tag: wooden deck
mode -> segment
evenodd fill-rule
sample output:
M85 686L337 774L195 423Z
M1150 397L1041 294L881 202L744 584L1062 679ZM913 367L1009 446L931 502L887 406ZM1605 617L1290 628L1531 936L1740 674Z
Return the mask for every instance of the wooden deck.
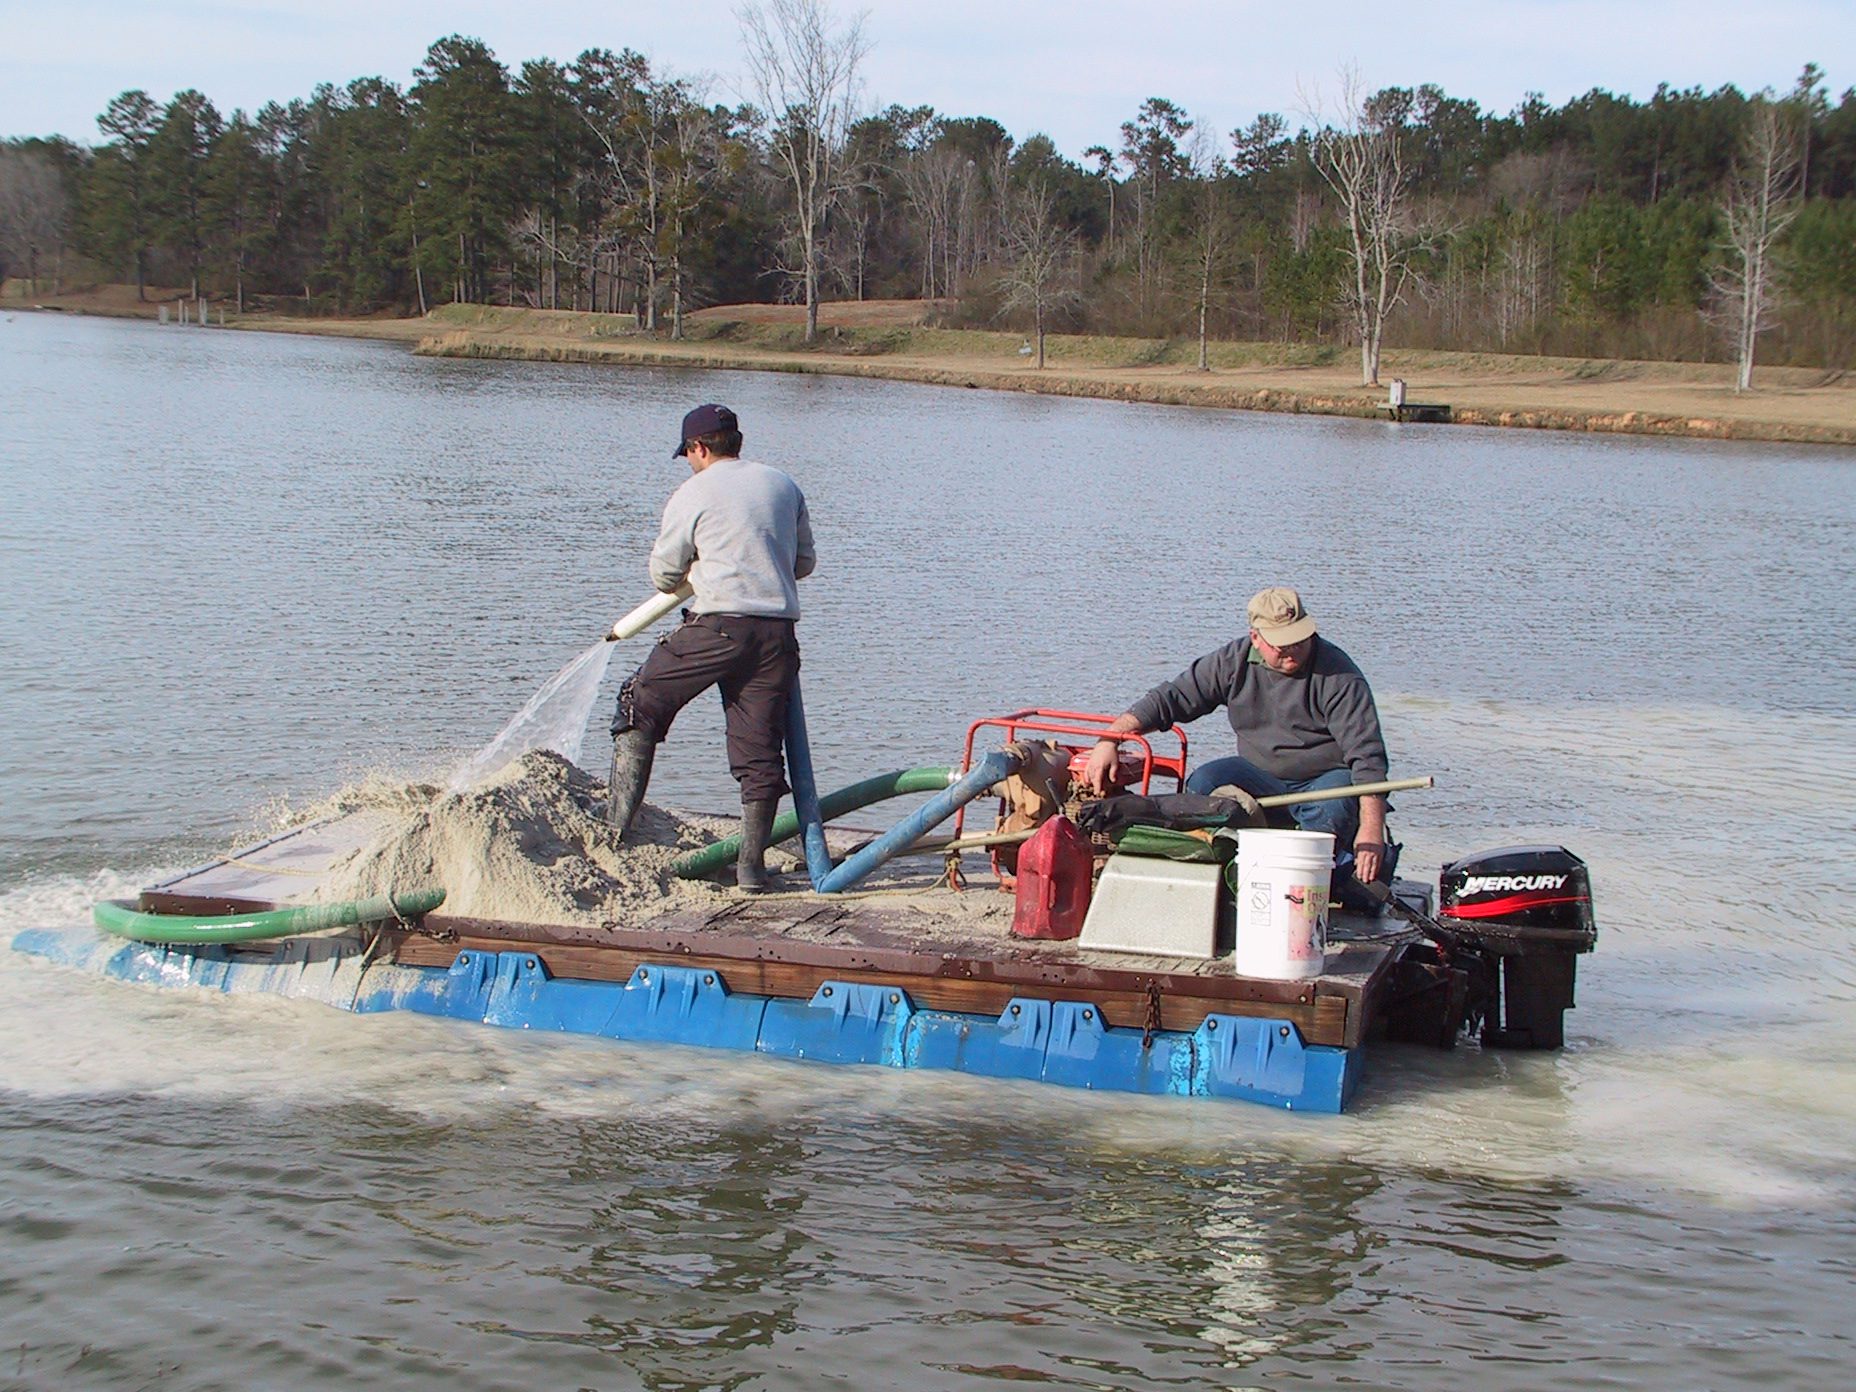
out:
M143 912L215 915L268 911L296 899L314 887L336 862L369 844L386 829L390 820L382 814L360 811L299 826L183 872L140 892L138 906Z
M1294 1024L1306 1043L1352 1048L1364 1043L1389 989L1398 958L1415 935L1394 921L1334 912L1324 973L1306 981L1277 981L1237 976L1229 953L1208 960L1080 949L1074 942L1020 939L990 923L979 926L954 913L939 918L919 896L901 908L880 901L800 893L757 897L721 894L710 904L593 926L507 922L431 914L415 927L384 927L379 942L403 966L450 968L460 952L531 951L555 978L624 982L638 967L663 962L713 972L733 992L804 1000L834 980L903 990L918 1007L997 1017L1017 997L1088 1002L1107 1025L1192 1032L1210 1013L1279 1019ZM305 894L319 873L355 849L378 829L362 815L303 827L152 886L140 896L144 911L211 915L273 908ZM997 894L993 888L974 888L966 894Z

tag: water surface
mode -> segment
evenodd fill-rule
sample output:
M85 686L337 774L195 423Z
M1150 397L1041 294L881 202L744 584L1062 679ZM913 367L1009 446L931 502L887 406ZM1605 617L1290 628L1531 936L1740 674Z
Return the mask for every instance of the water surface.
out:
M420 360L389 346L19 315L0 326L0 730L0 929L81 923L93 897L126 891L363 776L440 777L647 590L643 556L682 466L669 457L682 411L717 398L741 412L752 454L790 468L810 496L822 559L803 589L806 702L822 785L956 757L969 720L1033 704L1112 711L1233 633L1252 590L1287 581L1375 681L1397 774L1435 774L1438 788L1397 800L1409 874L1491 845L1561 841L1591 862L1601 930L1560 1055L1384 1051L1343 1119L550 1037L113 984L0 952L0 1383L11 1386L786 1387L909 1386L1823 1387L1849 1367L1856 954L1841 879L1855 852L1856 585L1848 568L1856 490L1849 452L1300 419L785 376ZM660 758L652 796L701 808L731 805L716 706L700 702ZM1190 731L1196 756L1230 749L1216 716Z

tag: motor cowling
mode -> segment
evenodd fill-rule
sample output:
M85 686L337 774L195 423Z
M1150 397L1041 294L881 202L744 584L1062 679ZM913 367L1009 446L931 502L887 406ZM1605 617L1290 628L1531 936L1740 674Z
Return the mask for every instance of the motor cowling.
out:
M1478 853L1443 866L1439 882L1439 918L1458 936L1482 955L1499 981L1489 980L1481 1036L1484 1045L1517 1048L1560 1048L1563 1044L1563 1012L1573 1007L1577 955L1593 950L1597 936L1588 870L1581 858L1559 846L1520 846Z

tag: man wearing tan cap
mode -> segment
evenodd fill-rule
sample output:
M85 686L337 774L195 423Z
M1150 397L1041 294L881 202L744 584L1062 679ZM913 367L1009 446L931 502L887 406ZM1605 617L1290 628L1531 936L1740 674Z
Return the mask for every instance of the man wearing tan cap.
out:
M1186 781L1187 792L1204 793L1233 784L1257 798L1385 780L1387 757L1373 695L1364 675L1343 650L1320 636L1295 589L1271 586L1248 602L1248 635L1202 657L1172 681L1156 686L1113 722L1090 756L1082 780L1099 795L1110 791L1120 735L1142 733L1190 722L1224 706L1241 753L1200 764ZM1364 881L1390 877L1385 841L1386 802L1381 796L1293 804L1287 809L1299 828L1335 836L1337 888L1353 876Z

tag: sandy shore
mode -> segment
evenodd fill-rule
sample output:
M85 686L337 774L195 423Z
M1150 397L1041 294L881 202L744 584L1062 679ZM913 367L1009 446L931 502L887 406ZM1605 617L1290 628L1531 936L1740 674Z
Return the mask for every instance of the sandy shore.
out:
M1385 418L1386 390L1359 386L1357 350L1316 345L1214 343L1209 371L1197 371L1195 342L1054 335L1047 340L1047 367L1036 369L1021 335L933 328L926 320L935 307L914 301L824 306L819 344L802 343L803 311L792 306L720 306L689 316L683 341L643 332L626 316L468 306L445 306L425 318L315 319L249 315L235 321L239 328L401 340L422 354L481 358L689 366L851 375L963 387L1250 410ZM1774 366L1756 370L1754 391L1736 394L1729 365L1529 357L1392 349L1383 356L1381 379L1407 382L1407 401L1446 404L1453 423L1856 446L1856 374ZM43 306L75 312L155 315L157 307L116 286L82 294L41 299ZM8 286L7 304L21 304L15 284Z

